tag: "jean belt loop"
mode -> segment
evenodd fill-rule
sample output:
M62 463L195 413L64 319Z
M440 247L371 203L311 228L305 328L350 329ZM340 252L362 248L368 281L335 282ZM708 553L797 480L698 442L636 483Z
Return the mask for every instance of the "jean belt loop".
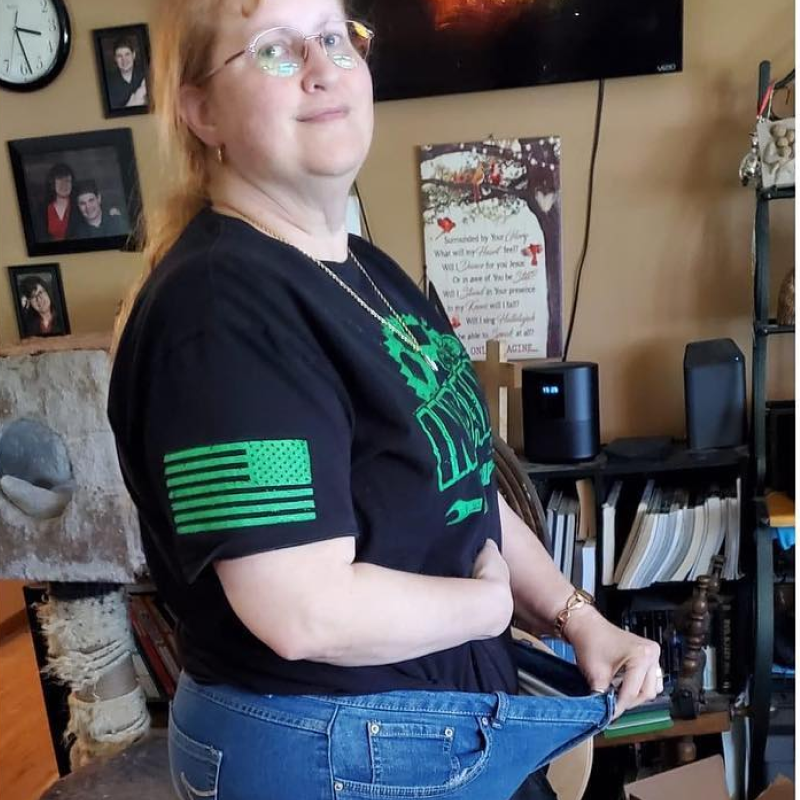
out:
M492 727L496 729L502 728L508 714L509 708L509 699L507 693L499 691L494 693L494 694L497 699L497 704L491 720Z

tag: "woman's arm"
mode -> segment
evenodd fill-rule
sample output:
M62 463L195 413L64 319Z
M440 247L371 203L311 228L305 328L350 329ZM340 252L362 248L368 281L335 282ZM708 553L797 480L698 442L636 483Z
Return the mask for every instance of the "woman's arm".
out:
M365 563L354 563L355 551L354 537L348 536L315 543L261 553L253 556L216 562L216 570L233 610L249 630L281 656L291 660L311 660L343 666L365 666L400 662L454 647L468 641L498 636L509 626L512 608L508 569L494 542L490 541L478 557L472 579L430 577L397 571Z
M573 612L563 633L575 649L577 661L590 684L595 690L606 691L616 674L623 674L617 700L617 716L625 710L655 697L663 688L659 665L660 648L658 644L626 632L611 624L591 606L584 606ZM574 588L555 565L541 542L498 493L502 531L503 555L509 566L516 619L522 628L532 633L553 632L553 624L559 611L563 609Z
M563 609L574 590L573 586L560 571L539 539L508 505L502 495L498 493L502 535L502 553L509 566L515 618L520 627L533 634L552 634L556 615ZM573 624L587 607L574 612L569 624Z

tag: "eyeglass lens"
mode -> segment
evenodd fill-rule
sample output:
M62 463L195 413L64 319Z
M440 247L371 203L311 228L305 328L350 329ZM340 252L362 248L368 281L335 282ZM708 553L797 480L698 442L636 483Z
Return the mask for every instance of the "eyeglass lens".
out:
M270 75L277 77L290 77L296 74L302 69L306 54L306 47L311 45L300 31L285 26L264 32L254 43L253 50L257 65ZM360 60L367 57L371 41L370 32L360 23L354 21L330 22L325 30L315 37L322 45L328 57L340 68L351 70L357 67Z

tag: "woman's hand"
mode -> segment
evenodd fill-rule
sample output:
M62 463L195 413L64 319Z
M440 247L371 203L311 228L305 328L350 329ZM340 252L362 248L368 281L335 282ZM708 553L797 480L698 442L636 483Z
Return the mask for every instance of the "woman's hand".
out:
M485 586L491 590L489 602L493 617L496 621L496 630L492 635L499 636L504 632L510 623L514 609L514 602L511 589L510 574L509 568L496 543L491 538L487 540L476 559L473 568L472 579L483 581Z
M578 664L593 690L606 691L616 676L621 673L622 682L618 690L615 718L627 710L654 698L663 691L663 677L659 664L660 648L658 644L625 631L613 625L592 608L585 608L571 618L566 628L566 634L575 651Z

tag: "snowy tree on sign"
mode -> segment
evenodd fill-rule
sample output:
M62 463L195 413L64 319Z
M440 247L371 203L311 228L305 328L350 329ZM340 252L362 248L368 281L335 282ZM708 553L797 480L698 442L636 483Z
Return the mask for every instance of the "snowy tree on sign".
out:
M546 138L499 140L420 147L420 173L428 278L435 284L456 328L471 320L459 333L472 356L482 356L482 338L502 338L509 344L509 358L558 357L561 348L560 138L552 136Z

